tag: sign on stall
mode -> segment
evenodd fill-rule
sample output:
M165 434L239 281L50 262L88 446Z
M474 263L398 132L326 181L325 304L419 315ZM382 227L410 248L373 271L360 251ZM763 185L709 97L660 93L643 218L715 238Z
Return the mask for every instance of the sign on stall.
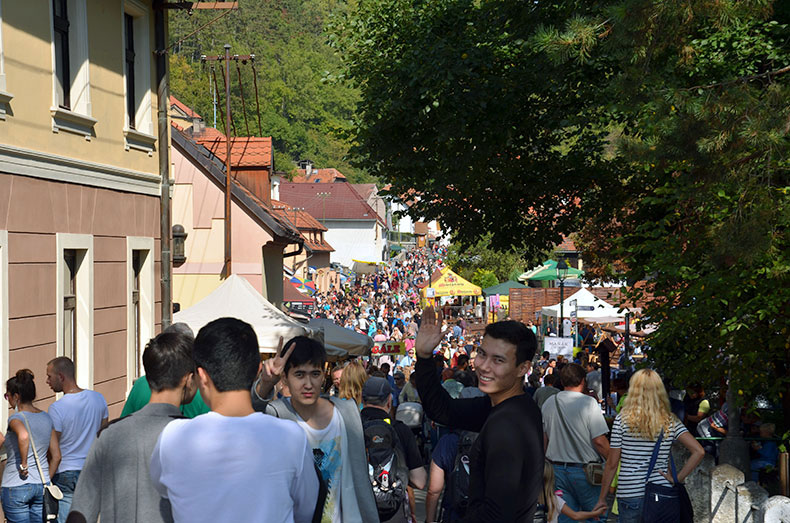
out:
M371 350L371 355L378 355L393 354L406 355L405 342L391 341L382 341L380 342L375 342Z
M544 340L544 351L548 351L552 357L556 357L558 355L562 355L568 358L572 358L573 354L573 338L545 337Z
M431 287L428 287L426 290L426 298L435 298L436 289Z

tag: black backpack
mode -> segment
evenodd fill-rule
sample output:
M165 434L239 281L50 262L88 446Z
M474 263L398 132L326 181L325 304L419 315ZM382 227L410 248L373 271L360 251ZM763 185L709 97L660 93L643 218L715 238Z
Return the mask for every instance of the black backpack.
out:
M408 485L409 475L400 441L390 419L372 419L363 423L364 438L370 478L379 516L382 521L388 520L396 515L399 511L405 513L406 490Z
M445 496L448 497L447 504L458 517L463 517L468 507L469 499L470 467L469 469L470 457L469 457L472 446L478 435L476 432L462 431L459 434L458 447L453 469L449 475L445 492Z

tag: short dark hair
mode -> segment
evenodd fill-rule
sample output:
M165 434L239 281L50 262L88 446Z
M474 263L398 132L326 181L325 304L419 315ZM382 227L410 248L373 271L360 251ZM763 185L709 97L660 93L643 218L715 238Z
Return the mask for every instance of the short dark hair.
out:
M69 358L65 356L61 356L53 359L48 362L48 365L51 365L56 372L62 374L66 377L71 379L75 379L75 367L73 361Z
M542 357L548 359L549 359L550 354L549 351L545 351L542 353Z
M34 376L31 370L27 369L19 369L14 376L7 380L6 385L6 392L10 395L19 394L21 401L26 403L31 402L36 398L36 390L34 380Z
M553 386L557 382L559 377L557 373L552 373L544 376L543 381L545 386Z
M256 377L260 363L259 349L256 334L250 325L238 319L225 317L215 320L201 328L195 340L193 355L197 367L203 368L211 378L216 388L220 392L239 390L250 390L252 384Z
M516 346L516 364L518 365L526 361L531 361L533 358L537 349L537 341L534 333L525 325L521 322L509 320L492 323L485 328L485 336L506 341Z
M389 363L385 362L381 364L380 369L380 370L386 374L388 374L391 368Z
M580 364L574 363L569 363L562 367L559 372L562 383L564 387L569 388L575 387L581 384L584 380L586 376L586 372Z
M460 367L465 364L468 363L470 358L468 354L459 354L457 360L457 366Z
M147 380L152 391L157 392L167 389L174 389L178 387L182 379L187 375L195 372L195 362L192 355L194 342L194 338L184 333L173 330L161 333L149 341L145 348L142 358Z
M454 380L460 383L465 387L469 387L474 386L474 381L472 376L470 372L464 371L456 371L453 376Z
M294 349L286 363L283 371L286 376L290 369L296 367L307 364L311 364L322 368L327 360L327 356L325 348L319 341L303 336L296 336L288 341L283 347L281 351L282 358L293 343L295 345Z

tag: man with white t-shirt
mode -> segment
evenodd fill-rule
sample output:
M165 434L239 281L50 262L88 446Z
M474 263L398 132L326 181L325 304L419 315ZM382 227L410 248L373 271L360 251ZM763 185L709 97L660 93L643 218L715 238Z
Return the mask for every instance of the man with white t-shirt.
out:
M315 464L328 488L328 494L322 511L324 519L338 523L376 523L379 519L374 496L369 478L362 423L358 406L355 402L334 396L327 398L321 396L325 374L326 350L320 342L303 336L298 336L288 341L285 348L279 347L275 357L265 361L263 369L251 392L251 398L255 409L279 418L294 421L302 428L312 449ZM291 394L289 398L267 401L275 384L282 378Z
M62 455L62 459L56 473L52 477L52 482L59 487L64 497L59 501L58 523L64 523L68 514L76 485L82 468L91 446L101 429L107 427L109 414L107 404L103 396L95 391L82 389L76 385L74 363L68 357L57 357L49 362L46 369L47 383L55 393L63 393L62 397L51 405L48 410Z
M193 419L173 420L162 432L151 457L150 472L155 489L170 501L175 522L209 521L214 522L307 522L312 521L319 501L319 480L313 461L313 452L302 429L296 424L253 411L250 389L261 366L257 337L249 324L235 318L220 318L209 323L200 330L194 342L193 356L197 367L198 388L211 411Z
M581 365L573 363L563 366L559 373L564 389L545 400L541 410L543 420L546 457L553 465L555 476L555 488L562 491L563 499L572 511L592 511L597 504L600 486L591 485L586 479L584 465L591 462L596 462L609 454L609 443L606 437L609 430L600 407L595 399L583 393L586 389L586 372ZM572 521L568 516L560 515L559 522L566 523Z

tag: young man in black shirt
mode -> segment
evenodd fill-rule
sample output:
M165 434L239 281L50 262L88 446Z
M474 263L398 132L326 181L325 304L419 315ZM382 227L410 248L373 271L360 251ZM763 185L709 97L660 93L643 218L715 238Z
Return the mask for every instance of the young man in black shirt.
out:
M416 384L426 413L433 421L446 426L480 433L470 452L470 470L469 505L463 520L469 522L531 522L543 480L544 454L541 412L530 396L523 392L523 380L537 347L535 335L524 324L514 321L503 321L488 325L474 363L480 389L487 397L453 400L441 385L434 368L432 353L447 332L441 332L441 315L429 306L424 312L415 344L417 359L415 371Z

